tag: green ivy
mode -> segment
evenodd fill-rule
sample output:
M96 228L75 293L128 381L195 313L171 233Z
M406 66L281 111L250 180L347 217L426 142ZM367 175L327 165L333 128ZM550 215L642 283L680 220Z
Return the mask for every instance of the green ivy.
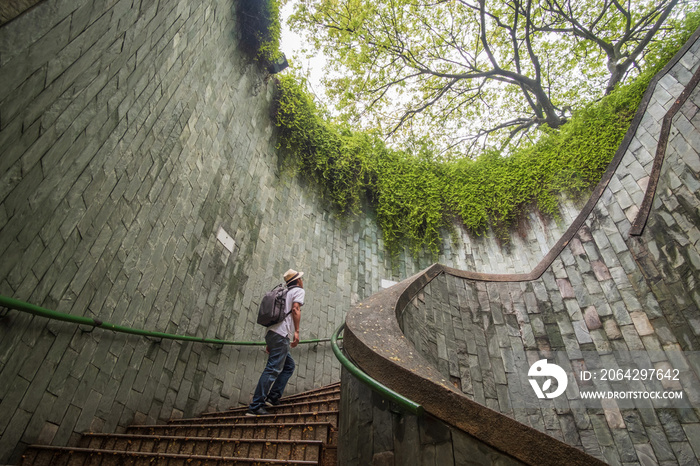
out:
M444 192L446 179L443 167L439 163L426 158L403 152L389 150L384 146L376 159L376 164L370 169L376 174L372 194L379 224L388 248L392 252L397 252L400 245L407 244L416 256L422 249L427 249L436 255L439 250L441 236L440 230L450 226L448 211L445 209Z
M490 229L506 241L519 217L534 207L547 216L558 217L560 195L580 196L597 183L611 161L627 130L651 78L667 59L658 62L631 84L619 88L610 95L575 112L570 121L558 130L546 130L536 143L519 148L506 157L496 152L485 153L475 160L436 161L427 145L412 152L388 148L377 134L356 131L332 121L307 93L305 84L288 75L279 77L274 119L280 131L279 148L294 156L299 170L319 187L323 195L339 213L359 212L364 198L368 199L375 210L388 250L394 254L407 245L415 256L425 249L438 256L444 232L452 232L455 218L474 234L481 234ZM662 53L672 57L668 49Z
M490 227L503 239L510 237L510 229L526 208L533 205L546 215L557 217L560 193L577 196L598 182L612 159L628 128L651 76L646 74L632 84L621 88L601 101L590 105L575 113L571 120L558 131L550 130L533 145L522 147L506 158L496 153L484 154L475 161L465 160L448 163L449 182L445 184L446 207L459 216L466 227L473 232L480 233Z
M373 165L366 158L375 152L376 140L367 134L353 131L328 122L301 84L288 74L279 78L280 91L276 103L275 117L277 125L280 129L280 146L296 155L299 169L314 182L323 188L322 192L340 213L359 211L361 200L369 181L370 172L367 170Z
M265 63L275 63L282 54L279 49L279 44L281 35L280 8L279 0L240 0L240 24L242 32L242 48L257 59Z

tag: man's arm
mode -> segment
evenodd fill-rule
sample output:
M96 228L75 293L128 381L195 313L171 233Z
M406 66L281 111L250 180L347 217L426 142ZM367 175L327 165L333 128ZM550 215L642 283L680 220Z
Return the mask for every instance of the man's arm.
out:
M301 311L301 304L295 301L292 305L292 312L291 310L294 325L295 329L294 338L290 346L294 349L299 343L300 339L300 335L299 331L300 327Z

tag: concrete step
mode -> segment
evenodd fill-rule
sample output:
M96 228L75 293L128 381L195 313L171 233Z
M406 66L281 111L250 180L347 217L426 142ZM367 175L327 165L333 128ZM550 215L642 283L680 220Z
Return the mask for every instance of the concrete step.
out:
M338 411L340 403L340 396L333 396L326 399L312 399L304 401L291 400L290 402L284 402L279 405L270 407L266 406L265 409L270 413L302 413L324 411ZM202 414L201 418L211 418L226 417L243 413L247 410L247 406L230 410L214 413L208 413Z
M306 398L323 397L331 395L339 396L340 392L340 383L336 383L331 385L308 391L296 394L285 396L281 398L282 403L287 401L304 399Z
M208 413L196 418L171 420L164 425L130 426L125 434L84 434L76 447L31 446L26 450L21 465L119 465L123 464L166 465L217 465L248 464L335 465L337 461L337 434L340 384L333 385L283 398L279 406L267 408L270 414L261 416L245 416L247 407L229 410L222 413Z
M330 398L338 398L340 395L340 383L336 383L331 385L317 389L292 395L286 396L281 398L280 403L283 404L315 400L326 400ZM233 406L224 412L238 412L247 410L247 405L242 404L239 406ZM217 414L217 412L202 413L201 416L208 416Z
M217 466L240 465L320 465L319 460L275 459L268 459L240 457L211 456L192 454L183 454L152 452L104 450L66 447L30 446L23 456L21 465L42 466L73 466L92 465L96 466L119 465L183 465Z
M281 398L280 402L285 404L290 403L307 401L316 400L326 400L332 398L339 398L340 394L340 387L330 390L313 394L303 394L293 395L286 397Z
M127 452L186 454L214 456L290 460L298 460L319 461L323 441L317 440L249 439L205 437L163 436L125 434L99 434L84 434L77 447L88 449Z
M299 440L317 440L335 444L335 431L330 422L318 422L296 423L291 422L278 424L268 423L242 424L197 424L167 425L153 425L131 426L127 429L127 434L197 437L236 438L244 439L249 438Z
M300 413L271 413L267 415L255 416L247 416L244 414L234 414L227 416L216 417L173 419L167 422L169 425L196 424L246 424L269 423L277 424L286 423L329 422L336 429L338 425L338 410L327 410L325 411L320 411Z

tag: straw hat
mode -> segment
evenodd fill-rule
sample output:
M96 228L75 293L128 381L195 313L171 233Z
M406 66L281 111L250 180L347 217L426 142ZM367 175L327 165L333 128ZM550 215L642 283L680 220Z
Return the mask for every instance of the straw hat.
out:
M300 278L305 274L302 272L297 272L296 270L290 269L283 275L283 279L284 279L286 284L289 284L290 282Z

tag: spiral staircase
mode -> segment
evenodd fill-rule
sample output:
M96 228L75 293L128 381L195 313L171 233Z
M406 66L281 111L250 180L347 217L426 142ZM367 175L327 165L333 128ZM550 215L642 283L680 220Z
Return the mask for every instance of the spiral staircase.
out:
M271 464L306 465L334 465L337 461L337 430L339 413L340 385L335 384L283 398L278 406L267 408L269 414L255 417L246 416L246 407L235 408L227 411L203 414L198 418L174 419L162 425L131 425L125 433L84 433L76 447L63 447L31 445L22 457L21 465L108 465L131 464L166 465L266 465Z

